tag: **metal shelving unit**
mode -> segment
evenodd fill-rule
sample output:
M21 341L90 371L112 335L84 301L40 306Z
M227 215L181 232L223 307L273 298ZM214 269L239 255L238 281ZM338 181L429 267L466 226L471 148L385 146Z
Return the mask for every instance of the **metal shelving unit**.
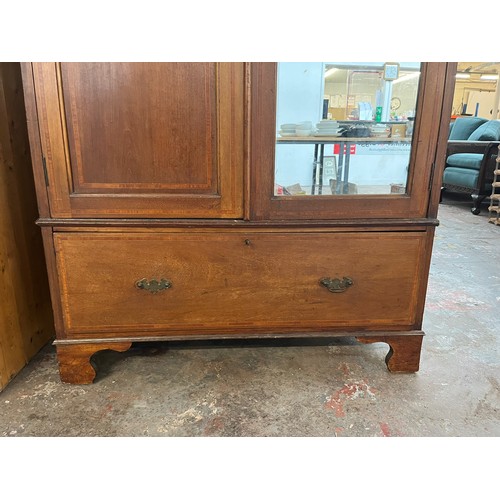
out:
M489 222L496 225L500 225L500 153L496 158L496 167L494 171L494 176L492 186L492 192L490 200L490 205L488 209L490 214ZM500 146L498 151L500 152Z

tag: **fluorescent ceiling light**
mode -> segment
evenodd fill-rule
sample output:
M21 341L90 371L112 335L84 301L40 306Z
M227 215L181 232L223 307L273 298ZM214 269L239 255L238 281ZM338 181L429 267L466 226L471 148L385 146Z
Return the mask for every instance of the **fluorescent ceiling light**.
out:
M497 80L499 79L499 75L497 74L482 74L480 77L481 80Z
M324 77L327 78L337 71L339 69L337 68L331 68L329 69L325 72Z
M470 79L471 77L470 73L457 73L456 76L457 79Z

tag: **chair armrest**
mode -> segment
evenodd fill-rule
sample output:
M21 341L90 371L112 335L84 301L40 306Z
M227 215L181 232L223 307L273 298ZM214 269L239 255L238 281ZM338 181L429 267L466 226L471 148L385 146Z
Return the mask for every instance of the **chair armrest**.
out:
M475 141L459 140L455 141L448 141L447 148L446 157L452 154L463 153L490 154L491 150L498 147L500 145L500 141Z

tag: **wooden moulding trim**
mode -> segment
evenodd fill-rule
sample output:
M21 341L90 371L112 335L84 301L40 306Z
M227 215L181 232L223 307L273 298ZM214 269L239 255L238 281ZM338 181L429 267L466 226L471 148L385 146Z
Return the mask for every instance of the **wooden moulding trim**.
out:
M401 336L425 336L425 333L421 330L411 330L409 331L380 332L376 331L362 332L356 334L355 336L359 338L367 338L373 337L396 336L400 337Z
M58 337L64 337L66 334L64 330L64 326L61 302L61 297L57 272L57 265L56 261L52 228L48 227L41 227L43 245L44 249L46 266L49 279L49 288L53 313L54 323L57 338Z
M36 221L39 226L82 227L90 226L95 227L167 227L202 228L231 228L238 227L259 228L270 227L274 228L285 227L311 228L316 227L404 227L411 226L416 229L420 227L439 226L439 219L375 219L341 220L288 220L258 221L246 221L238 219L163 219L70 219L40 218Z
M243 157L243 218L248 221L251 217L251 192L250 188L251 184L250 147L251 143L251 89L251 65L247 62L244 67L245 74L244 83L244 133L243 142L244 146Z
M438 142L435 152L434 163L434 169L427 215L429 217L435 217L438 212L439 202L446 157L448 141L449 126L449 111L452 107L455 85L455 75L457 67L457 63L449 62L447 66L445 77L446 81L445 86L445 90L442 102L441 122L439 127Z
M37 187L36 192L39 214L42 216L50 216L48 196L43 171L41 142L34 85L34 78L31 63L21 63L24 96L26 111L27 124L32 164L35 182Z
M391 331L386 330L380 331L361 331L341 331L319 332L261 333L256 334L240 333L199 335L194 334L184 335L173 335L142 337L129 337L90 339L58 339L53 342L54 345L101 344L132 342L156 342L163 341L167 342L171 341L212 340L275 339L296 339L331 338L347 337L366 338L368 341L371 337L382 338L380 337L425 336L424 332L420 330L415 330L403 331L399 330Z
M281 323L264 326L234 323L234 324L227 323L222 325L178 324L167 326L163 324L150 326L142 324L134 325L107 325L89 326L85 325L76 327L70 325L65 332L65 338L75 340L90 339L95 335L97 339L116 338L121 339L151 337L162 337L168 339L175 336L187 339L196 337L205 338L212 335L226 335L230 338L241 336L241 338L252 338L267 335L285 336L289 334L301 336L310 336L321 335L325 336L336 335L337 330L343 333L339 336L343 336L348 332L361 332L365 330L387 332L410 331L415 329L417 323L413 319L414 315L413 308L409 313L410 317L396 320L379 320L368 323L361 321L349 326L346 321L335 324L327 322L305 326L292 323ZM57 337L63 339L62 335Z
M433 228L427 232L426 239L421 256L420 268L417 272L418 276L415 284L417 297L416 318L418 318L418 322L414 325L416 329L420 329L422 326L423 317L426 305L426 300L430 269L431 260L433 252L433 248L435 233L435 229Z

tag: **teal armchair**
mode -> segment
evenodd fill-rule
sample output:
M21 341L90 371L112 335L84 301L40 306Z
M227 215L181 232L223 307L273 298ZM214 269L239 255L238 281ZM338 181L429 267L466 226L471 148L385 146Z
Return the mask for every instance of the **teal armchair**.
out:
M482 202L491 192L496 159L500 142L500 120L488 120L476 117L457 118L451 127L448 142L445 167L443 175L442 190L469 193L474 201L471 210L474 215L479 215Z

